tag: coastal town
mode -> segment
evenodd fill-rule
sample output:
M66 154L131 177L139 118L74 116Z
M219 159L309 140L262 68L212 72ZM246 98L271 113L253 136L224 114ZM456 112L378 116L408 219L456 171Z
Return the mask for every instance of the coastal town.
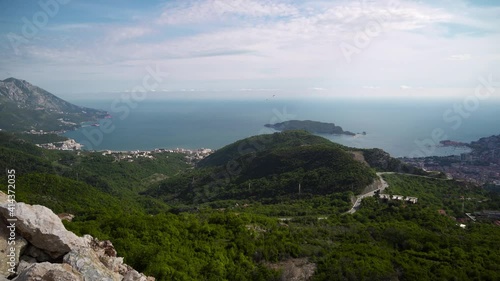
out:
M103 155L110 155L114 157L116 161L125 161L132 162L136 159L141 158L155 159L155 154L166 153L179 153L185 155L186 162L192 164L197 162L201 160L214 152L214 150L206 148L194 149L185 149L183 148L169 149L158 148L150 151L142 151L138 150L128 151L115 151L109 150L101 151Z
M440 157L436 156L420 158L400 158L403 162L423 169L429 171L433 171L442 172L446 177L465 181L480 185L489 184L496 185L500 185L500 136L492 136L483 138L465 145L471 149L471 152L458 155ZM448 143L456 144L459 142L450 142ZM464 145L462 142L458 144Z
M54 142L42 144L35 144L39 147L47 149L56 150L81 150L83 146L79 143L77 142L73 139L69 139L59 142Z
M136 159L141 158L155 159L155 154L166 153L177 153L184 154L187 163L193 164L201 160L215 151L209 148L189 149L179 148L171 149L157 148L153 150L147 150L115 151L111 150L97 151L102 153L102 155L109 155L114 157L116 161L125 161L132 162ZM38 147L54 150L75 151L80 151L83 149L83 145L77 142L73 139L67 139L67 140L42 144L37 144Z

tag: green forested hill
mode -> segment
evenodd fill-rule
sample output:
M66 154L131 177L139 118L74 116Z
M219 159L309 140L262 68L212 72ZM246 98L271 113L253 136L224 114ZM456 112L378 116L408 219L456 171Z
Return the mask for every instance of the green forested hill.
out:
M38 202L37 196L43 202L47 202L45 194L36 186L53 185L56 191L55 198L59 198L58 194L64 189L72 186L68 181L74 183L81 183L92 187L101 193L111 195L123 201L123 206L157 212L157 208L164 210L169 208L154 198L139 196L136 192L146 188L158 180L172 176L189 167L186 163L183 155L174 153L156 155L154 160L145 158L137 159L133 162L123 161L116 161L113 156L106 156L93 152L58 151L42 149L9 133L0 132L0 166L2 170L15 168L17 176L22 183L26 178L29 183L21 193L27 194L31 193L29 202ZM74 204L78 205L78 201L70 201ZM55 206L48 203L45 205L49 207ZM80 210L82 206L73 206ZM72 205L65 202L66 207ZM90 193L85 193L85 196L90 196ZM60 201L53 204L60 205ZM33 180L34 176L38 180ZM71 210L62 210L68 212Z
M361 149L365 160L370 166L374 168L378 171L387 172L393 172L406 173L420 175L428 175L428 173L419 168L414 167L402 162L398 159L391 157L388 153L381 149L374 148L372 149Z
M350 191L354 193L358 193L375 179L376 175L370 167L354 159L353 155L344 148L325 139L302 131L289 131L285 132L248 138L225 147L200 162L198 170L190 171L164 181L159 187L156 186L144 194L162 198L171 203L180 202L188 204L222 200L241 199L248 199L256 201L268 200L275 201L287 198L297 198L310 195L323 195ZM246 150L245 146L254 144L255 150Z
M225 165L231 160L235 160L248 154L252 155L265 150L268 151L276 149L293 148L308 145L324 145L334 147L344 147L326 139L301 130L296 130L294 131L288 131L280 133L259 135L240 140L226 146L220 149L215 153L207 157L198 163L198 167L209 167Z

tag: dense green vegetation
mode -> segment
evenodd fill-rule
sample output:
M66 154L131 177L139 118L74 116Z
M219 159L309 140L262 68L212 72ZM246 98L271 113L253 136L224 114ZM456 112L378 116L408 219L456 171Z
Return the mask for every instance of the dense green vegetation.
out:
M23 175L17 179L17 186L21 187L17 189L16 199L23 202L43 205L48 207L56 213L70 213L79 216L84 216L118 212L137 212L137 209L133 209L130 204L126 205L122 205L123 202L114 197L109 194L105 193L94 187L82 182L55 175L34 173L33 174Z
M73 153L60 153L60 157L54 164L62 176L74 179L81 180L98 187L102 190L117 195L124 192L127 193L141 191L159 180L167 178L175 175L189 167L185 162L184 155L176 153L159 153L154 155L155 159L141 158L135 158L131 163L127 159L118 161L112 155L103 155L98 152L86 152L80 155Z
M31 143L38 144L43 144L48 143L59 142L67 140L69 138L55 134L35 134L19 133L15 135L15 136L20 139L25 140Z
M317 145L323 145L338 148L347 148L343 146L332 142L324 138L316 136L305 131L298 130L296 131L291 131L275 134L269 134L259 135L240 140L226 146L220 149L215 153L207 157L198 163L198 167L211 167L225 165L231 161L247 155L252 155L265 150L272 150L282 148L294 148L302 146Z
M422 198L419 204L407 204L397 201L384 202L375 198L368 198L363 201L361 210L353 215L344 215L338 212L319 215L315 214L315 207L307 200L289 201L298 207L302 205L304 212L284 212L282 204L252 205L243 208L243 202L216 211L209 206L178 214L163 214L152 217L141 215L100 217L90 221L71 223L69 227L79 233L88 233L113 240L119 252L127 253L127 261L148 273L156 276L163 280L279 280L263 266L262 261L273 262L299 257L307 257L318 266L313 280L495 280L500 278L500 228L488 223L469 223L466 229L460 228L453 218L437 213L442 206L452 202L435 202ZM462 188L458 185L440 180L395 175L388 178L390 185L399 181L400 193L408 193L412 185L431 183L436 189ZM326 197L322 199L311 199L324 207L342 198ZM148 257L148 263L142 258L145 253ZM470 194L482 195L471 189ZM285 215L284 222L278 220Z
M352 154L347 151L345 147L334 144L323 138L300 131L289 131L285 132L249 138L228 146L215 153L198 163L201 168L181 174L165 181L158 187L153 188L144 194L161 198L170 203L197 204L222 200L246 199L255 201L276 202L286 199L314 195L325 195L333 193L350 191L357 194L368 185L372 183L376 176L373 170L366 165L354 159ZM245 150L244 145L258 142L262 143L258 150Z
M373 198L364 199L362 209L352 217L353 222L336 224L324 232L334 233L332 240L336 244L329 253L318 261L318 270L316 280L421 280L495 280L500 278L500 228L491 224L470 224L467 229L460 228L452 218L438 214L437 209L419 205L405 205L399 202L382 203Z
M422 205L429 206L439 207L445 210L452 215L457 216L464 215L464 212L471 212L481 209L484 205L482 201L486 199L488 194L485 190L464 182L459 182L451 180L425 178L408 175L400 175L386 174L382 176L390 183L390 187L386 191L386 193L418 197ZM462 207L465 209L462 213Z
M47 150L39 148L10 134L0 132L0 166L6 169L15 169L20 181L24 181L24 177L29 177L36 173L40 181L27 179L28 184L24 188L27 194L32 194L27 198L31 202L37 202L38 198L44 202L46 206L52 208L63 204L68 205L64 196L58 197L59 192L67 186L72 186L66 181L70 179L74 182L79 182L102 193L106 193L122 200L122 208L131 206L153 213L168 209L166 205L154 198L140 196L136 193L148 187L159 181L174 175L190 167L185 161L183 155L175 153L156 154L155 159L137 158L132 162L126 161L118 161L112 156L108 155L104 156L96 152L80 152ZM55 178L42 177L42 174L53 175L62 184L53 186L57 191L53 196L59 198L59 202L51 200L47 201L43 190L37 187L46 184L45 180L53 182ZM81 207L75 206L76 210Z
M228 146L198 168L191 169L180 154L162 154L153 159L136 159L132 162L117 160L99 153L50 151L41 149L7 134L0 133L0 166L17 170L17 200L49 206L57 213L65 212L75 214L74 222L65 222L66 227L79 235L90 234L98 238L111 240L127 264L160 280L281 280L283 274L295 271L301 273L303 268L272 270L269 265L304 257L317 266L312 280L500 280L500 228L488 221L474 223L469 221L465 229L459 227L453 217L463 218L461 195L465 197L464 211L499 208L500 199L484 190L455 181L397 174L383 175L389 185L388 193L420 197L417 204L381 200L374 197L364 199L359 210L353 215L345 214L352 204L350 198L374 177L374 170L362 163L354 160L348 148L325 142L320 138L300 132L291 133L272 135L271 139L281 140L281 145L269 140L264 148L241 154L235 146ZM228 170L228 163L234 160L240 169ZM239 171L227 177L220 176L223 171ZM448 215L439 214L443 208ZM5 180L0 187L5 191ZM298 194L298 181L302 189Z
M372 149L365 149L361 150L363 153L364 158L367 163L378 171L385 172L393 172L406 173L420 175L427 175L428 173L418 168L409 165L404 163L398 159L393 158L386 152L381 149L376 148Z
M275 220L265 217L247 214L211 212L205 212L196 214L161 214L153 217L141 215L100 217L93 221L71 223L69 227L78 233L90 233L96 236L112 240L119 253L126 253L126 262L131 264L137 269L153 275L160 280L278 280L278 273L264 267L259 261L275 261L285 258L296 256L299 251L291 236L289 229L278 225Z

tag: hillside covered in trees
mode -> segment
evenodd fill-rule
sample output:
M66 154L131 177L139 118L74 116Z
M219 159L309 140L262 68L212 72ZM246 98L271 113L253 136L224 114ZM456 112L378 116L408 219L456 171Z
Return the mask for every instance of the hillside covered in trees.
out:
M389 158L383 161L360 150L350 149L304 132L294 131L246 139L221 149L194 168L185 163L184 155L172 153L132 162L118 161L110 156L92 152L48 151L0 132L0 166L17 170L17 200L33 204L43 204L58 213L70 213L76 215L72 222L65 222L66 227L79 235L90 234L102 240L109 239L126 262L138 270L161 280L288 280L295 276L306 276L311 280L500 280L500 227L489 221L467 221L464 213L499 209L499 196L478 187L444 179L398 174L383 175L389 184L388 193L420 197L417 205L399 201L386 201L373 197L364 199L359 210L352 215L344 213L352 206L351 198L375 178L375 171L398 169L400 163ZM356 160L352 152L362 152L365 161ZM457 218L465 224L465 228L460 227ZM5 191L6 180L0 186Z
M188 204L222 200L239 199L250 199L258 201L275 202L285 198L298 198L305 196L326 195L334 193L349 192L358 193L364 188L372 183L376 177L374 171L368 166L354 159L353 155L344 147L333 143L323 138L301 131L287 131L287 132L251 137L227 146L202 160L196 169L166 180L159 185L144 193L156 197L163 198L168 202L180 202Z

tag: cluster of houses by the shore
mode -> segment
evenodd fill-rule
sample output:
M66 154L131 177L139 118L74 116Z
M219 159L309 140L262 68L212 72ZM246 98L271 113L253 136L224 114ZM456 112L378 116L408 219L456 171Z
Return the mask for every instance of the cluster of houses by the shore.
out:
M101 155L109 155L114 156L117 161L125 160L131 162L138 158L142 158L155 159L154 154L163 153L178 153L185 154L186 160L189 163L193 163L198 161L206 157L215 151L207 148L193 149L195 150L181 148L171 149L166 149L158 148L150 151L131 150L133 151L117 151L107 150L101 151ZM42 148L54 150L76 150L78 151L83 149L83 145L77 142L73 139L69 139L64 141L41 144L37 144L37 146ZM43 130L39 132L33 131L32 134L44 134Z
M35 144L39 147L47 149L58 150L80 150L82 149L82 145L74 140L75 139L69 139L64 141L58 142L49 143L41 144Z
M102 152L102 155L113 155L118 162L123 160L131 162L138 158L144 158L155 159L154 154L165 153L178 153L185 154L186 160L189 163L201 160L202 159L213 153L213 150L205 148L202 148L194 150L179 148L174 149L157 149L150 151L141 151L137 150L131 151L115 151L107 150Z

